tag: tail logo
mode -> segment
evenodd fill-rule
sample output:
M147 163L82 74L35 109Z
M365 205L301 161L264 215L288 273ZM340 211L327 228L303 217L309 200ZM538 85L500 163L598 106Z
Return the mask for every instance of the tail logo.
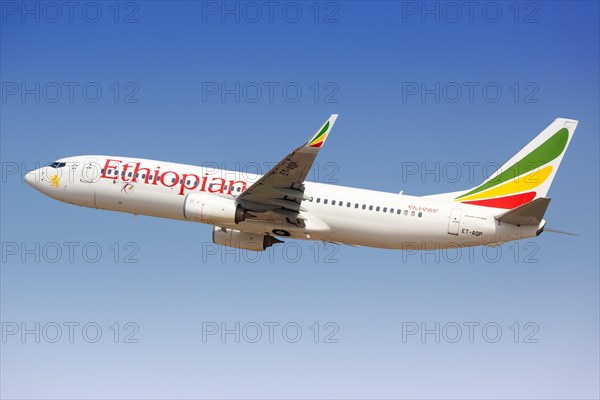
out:
M329 127L330 125L329 121L327 121L320 131L309 141L308 146L311 147L316 148L320 148L323 144L328 134Z
M455 198L455 201L483 206L499 208L513 208L533 200L537 194L533 189L543 184L550 177L553 170L553 165L547 165L561 155L565 149L569 138L569 133L566 128L562 128L535 149L503 171L474 189Z

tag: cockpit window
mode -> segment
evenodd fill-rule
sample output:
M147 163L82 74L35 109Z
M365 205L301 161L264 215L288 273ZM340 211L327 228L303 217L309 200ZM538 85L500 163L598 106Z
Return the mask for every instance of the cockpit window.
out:
M48 165L49 166L53 168L61 168L67 165L66 164L65 162L54 162Z

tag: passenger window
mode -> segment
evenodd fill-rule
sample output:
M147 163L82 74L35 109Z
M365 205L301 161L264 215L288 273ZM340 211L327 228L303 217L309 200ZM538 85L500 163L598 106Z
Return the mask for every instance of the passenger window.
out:
M394 213L394 208L390 208L390 213L394 214L392 213Z
M409 215L408 214L408 210L405 210L404 213L405 216Z
M115 170L114 173L115 176L118 175L118 170Z
M328 199L324 199L323 204L327 204L328 203Z
M170 182L175 183L176 179L175 181L175 178L172 178L172 181Z
M399 215L401 214L401 210L399 208L397 211L398 216Z
M317 198L316 203L320 203L320 198Z
M357 203L355 203L355 209L358 209L359 208L359 204Z
M336 203L336 201L334 200L332 200L332 205L335 205Z
M150 175L149 178L149 180L152 180L153 179L153 175Z
M363 211L364 210L366 210L366 206L364 203L362 206Z
M343 201L340 201L339 204L340 207L344 206L343 205Z
M212 189L213 185L212 183L210 184L209 184L208 188L211 189Z
M351 203L349 202L347 202L347 207L351 207Z
M101 171L101 173L104 173L104 168L102 168Z
M237 190L239 193L241 191L241 187L238 187Z
M369 207L370 212L371 211L373 210L373 206L371 204Z
M387 207L384 207L382 211L385 212L387 212Z
M146 178L146 174L143 174L142 177L144 180Z
M419 218L422 217L422 212L419 212L418 215Z
M415 211L412 211L411 214L411 216L415 216Z
M380 211L380 207L378 205L376 208L377 213L378 212Z
M128 177L132 177L132 172L129 172L128 175Z
M186 185L189 185L190 184L190 180L187 180L186 183Z

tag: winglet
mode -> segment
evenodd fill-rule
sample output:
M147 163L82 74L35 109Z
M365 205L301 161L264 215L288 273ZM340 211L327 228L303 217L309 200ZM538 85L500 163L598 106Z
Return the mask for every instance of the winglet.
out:
M339 114L332 114L328 120L324 124L312 137L307 143L304 147L317 148L322 147L336 120Z

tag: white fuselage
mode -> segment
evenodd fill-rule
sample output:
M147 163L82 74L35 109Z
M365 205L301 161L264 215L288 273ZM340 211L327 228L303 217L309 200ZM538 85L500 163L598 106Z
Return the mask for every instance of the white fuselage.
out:
M305 182L305 193L310 199L301 201L307 226L298 227L276 219L271 222L247 220L238 223L218 224L223 227L260 234L276 235L283 230L294 238L391 249L435 249L462 246L491 245L534 236L546 222L536 226L517 226L499 223L493 216L505 210L458 203L452 201L310 182ZM185 213L186 198L191 194L202 193L232 200L259 179L259 175L152 160L112 156L80 156L61 159L61 168L43 167L26 175L26 181L36 189L57 200L86 207L181 220L191 220Z

